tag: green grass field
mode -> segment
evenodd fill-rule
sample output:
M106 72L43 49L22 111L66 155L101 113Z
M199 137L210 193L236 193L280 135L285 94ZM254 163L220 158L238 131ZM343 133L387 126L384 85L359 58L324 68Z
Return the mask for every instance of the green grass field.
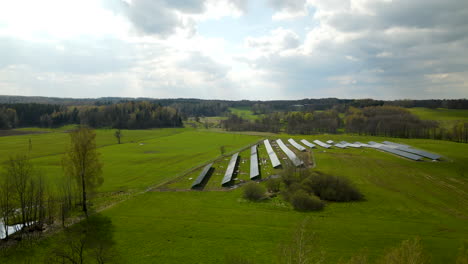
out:
M424 120L434 120L440 123L441 127L448 129L452 129L453 125L460 121L468 122L468 110L464 109L449 109L441 108L433 109L417 107L418 108L408 108L409 111Z
M468 236L468 144L419 139L396 139L342 135L320 135L316 136L291 136L296 139L314 140L379 141L387 140L410 145L443 155L443 162L415 162L371 149L314 149L313 153L316 163L315 170L348 178L365 194L366 201L351 203L328 203L323 212L297 213L279 197L260 203L247 202L241 198L242 190L220 191L219 185L230 157L226 157L215 163L216 168L207 185L212 191L155 191L143 192L102 212L110 217L115 227L115 238L120 260L125 263L223 263L226 257L232 255L242 256L256 263L276 262L280 244L289 240L296 227L305 219L309 219L309 229L316 234L317 245L326 252L326 263L335 263L340 259L346 259L364 250L373 261L386 250L412 237L419 237L426 253L431 256L432 263L454 263L458 249ZM266 136L210 132L187 129L162 129L158 130L124 131L124 144L116 145L111 130L97 130L97 141L104 166L105 183L99 191L108 192L135 190L143 191L152 186L159 186L170 180L181 179L168 186L177 189L188 189L201 169L190 170L220 156L220 146L224 145L227 152L235 151L266 137L289 139L290 135ZM59 131L45 134L0 137L0 158L5 161L10 153L27 150L29 136L33 139L32 160L52 179L60 176L60 156L69 140L67 134ZM44 258L55 237L41 241L28 255L39 260ZM247 182L250 150L240 152L241 157L238 178ZM263 146L259 150L260 160L267 160L262 166L262 175L274 173ZM15 263L26 257L18 254L18 258L0 261ZM279 158L283 162L284 154L277 151Z
M236 108L229 108L229 110L231 113L241 117L248 120L254 120L259 118L261 116L259 115L254 115L252 111L249 107L238 107Z
M443 108L433 109L418 107L414 108L408 108L409 111L418 116L422 119L427 120L436 120L440 121L444 120L448 121L453 120L464 120L464 121L468 120L468 110L464 109L447 109Z

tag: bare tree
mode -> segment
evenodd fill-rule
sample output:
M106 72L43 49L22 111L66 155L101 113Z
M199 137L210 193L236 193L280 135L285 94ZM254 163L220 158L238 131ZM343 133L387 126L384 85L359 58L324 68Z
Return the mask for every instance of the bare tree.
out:
M21 221L24 225L28 226L30 219L30 214L31 206L29 202L31 196L30 192L32 187L32 178L34 170L32 164L26 155L18 155L10 158L6 165L7 177L11 180L12 187L18 201L20 208L20 213Z
M103 183L102 172L102 165L99 161L99 155L96 150L96 146L95 139L96 135L94 131L86 127L81 127L70 134L71 138L70 148L64 156L62 165L66 174L75 179L80 189L82 201L82 209L86 216L88 216L87 199L87 193L93 191Z
M308 231L308 217L300 224L295 232L291 241L282 245L280 248L278 263L283 264L319 264L324 262L324 252L319 250L314 239L316 238L315 234Z
M9 175L4 175L3 179L0 182L0 222L4 222L3 223L5 238L8 238L9 235L8 230L8 225L10 218L12 215L14 211L12 192L12 187Z

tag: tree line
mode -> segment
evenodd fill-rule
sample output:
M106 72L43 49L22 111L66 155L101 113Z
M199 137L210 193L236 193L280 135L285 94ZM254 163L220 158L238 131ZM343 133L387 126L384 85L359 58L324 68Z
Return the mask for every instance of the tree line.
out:
M148 102L127 102L123 103L97 106L87 106L67 107L59 105L35 104L16 104L0 106L0 129L9 129L19 127L33 126L48 127L56 127L71 124L81 124L96 128L107 127L111 128L128 129L156 128L165 127L182 127L182 118L177 109Z
M229 131L257 131L278 133L283 131L292 134L303 134L336 133L343 132L362 135L380 136L410 138L424 138L448 140L467 143L468 141L468 122L461 121L450 127L441 126L437 121L429 120L422 120L411 112L404 108L396 106L384 106L370 106L361 108L353 107L349 107L345 113L341 113L335 109L320 111L301 111L279 112L262 115L258 119L251 121L235 115L231 115L225 120L220 121L223 128Z

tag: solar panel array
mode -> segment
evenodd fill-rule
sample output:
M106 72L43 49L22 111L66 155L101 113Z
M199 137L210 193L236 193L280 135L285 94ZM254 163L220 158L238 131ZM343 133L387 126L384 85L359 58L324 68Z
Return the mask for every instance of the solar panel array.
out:
M442 157L440 155L417 149L411 147L411 146L403 144L396 143L388 141L384 141L385 144L388 145L392 146L400 150L414 154L427 158L434 160L438 160Z
M281 164L276 154L271 146L269 141L267 139L263 141L266 148L268 154L273 167L274 168L275 168L281 165Z
M257 145L255 145L251 147L250 167L250 179L252 179L257 177L260 175L259 171L258 156L257 149Z
M315 145L312 143L311 143L308 141L304 139L302 139L301 142L305 145L311 148L315 148Z
M398 149L403 151L421 156L427 158L434 160L437 160L441 158L441 156L436 154L430 153L422 150L410 148L411 147L398 147Z
M281 139L279 139L275 141L277 142L277 143L282 150L288 157L296 167L300 166L304 163L296 156L296 154L292 151L283 143Z
M422 157L417 155L402 151L401 151L397 149L390 148L386 146L381 146L376 149L378 149L391 153L407 158L413 160L417 161L422 159Z
M306 148L299 144L294 140L292 139L288 139L288 142L293 146L300 151L306 151Z
M206 165L197 178L193 183L192 186L192 188L198 187L203 181L211 168L213 164L214 163L209 163L211 164Z
M337 143L333 146L343 149L347 147L346 146L339 143Z
M329 148L332 146L330 145L318 140L314 140L313 142L318 145L324 148Z
M234 172L235 166L236 166L239 154L240 153L235 153L231 158L231 159L228 166L222 181L222 185L224 185L228 183L232 180L232 176Z

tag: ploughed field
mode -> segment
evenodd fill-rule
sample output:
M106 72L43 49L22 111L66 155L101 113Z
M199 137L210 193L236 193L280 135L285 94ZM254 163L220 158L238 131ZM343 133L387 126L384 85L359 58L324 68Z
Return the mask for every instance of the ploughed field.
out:
M103 211L103 214L110 217L115 228L116 247L123 262L138 263L221 263L231 256L241 256L257 263L270 263L276 261L281 244L289 241L297 226L308 218L308 229L315 234L317 247L325 252L325 263L335 263L340 259L346 260L360 252L366 252L372 260L382 255L386 249L396 246L403 240L419 237L426 253L431 256L432 263L453 263L463 240L468 236L468 145L452 142L416 139L396 139L342 135L297 136L279 135L269 139L281 138L312 169L350 179L365 195L366 201L350 203L329 203L321 212L303 213L295 211L279 197L256 203L242 199L242 187L235 189L223 188L220 184L232 153L240 152L235 182L249 182L250 145L269 137L202 131L186 129L146 130L123 131L123 144L117 145L112 130L97 130L97 143L103 164L104 183L99 191L112 197L118 193L132 193L128 198ZM0 137L0 160L5 161L11 153L29 150L29 137L32 143L31 156L36 164L51 181L61 176L61 156L70 137L62 131L53 131L49 133ZM443 155L441 162L417 162L369 148L327 149L317 148L302 154L287 143L289 137L309 140L361 142L389 140ZM44 240L30 252L5 261L14 263L27 258L43 259L54 242L54 236ZM264 146L260 144L258 150L261 178L281 173L281 169L273 169ZM212 175L202 190L190 190L191 185L206 163L214 161ZM287 161L286 155L278 149L274 148L282 164ZM220 146L225 146L226 157L220 157Z

